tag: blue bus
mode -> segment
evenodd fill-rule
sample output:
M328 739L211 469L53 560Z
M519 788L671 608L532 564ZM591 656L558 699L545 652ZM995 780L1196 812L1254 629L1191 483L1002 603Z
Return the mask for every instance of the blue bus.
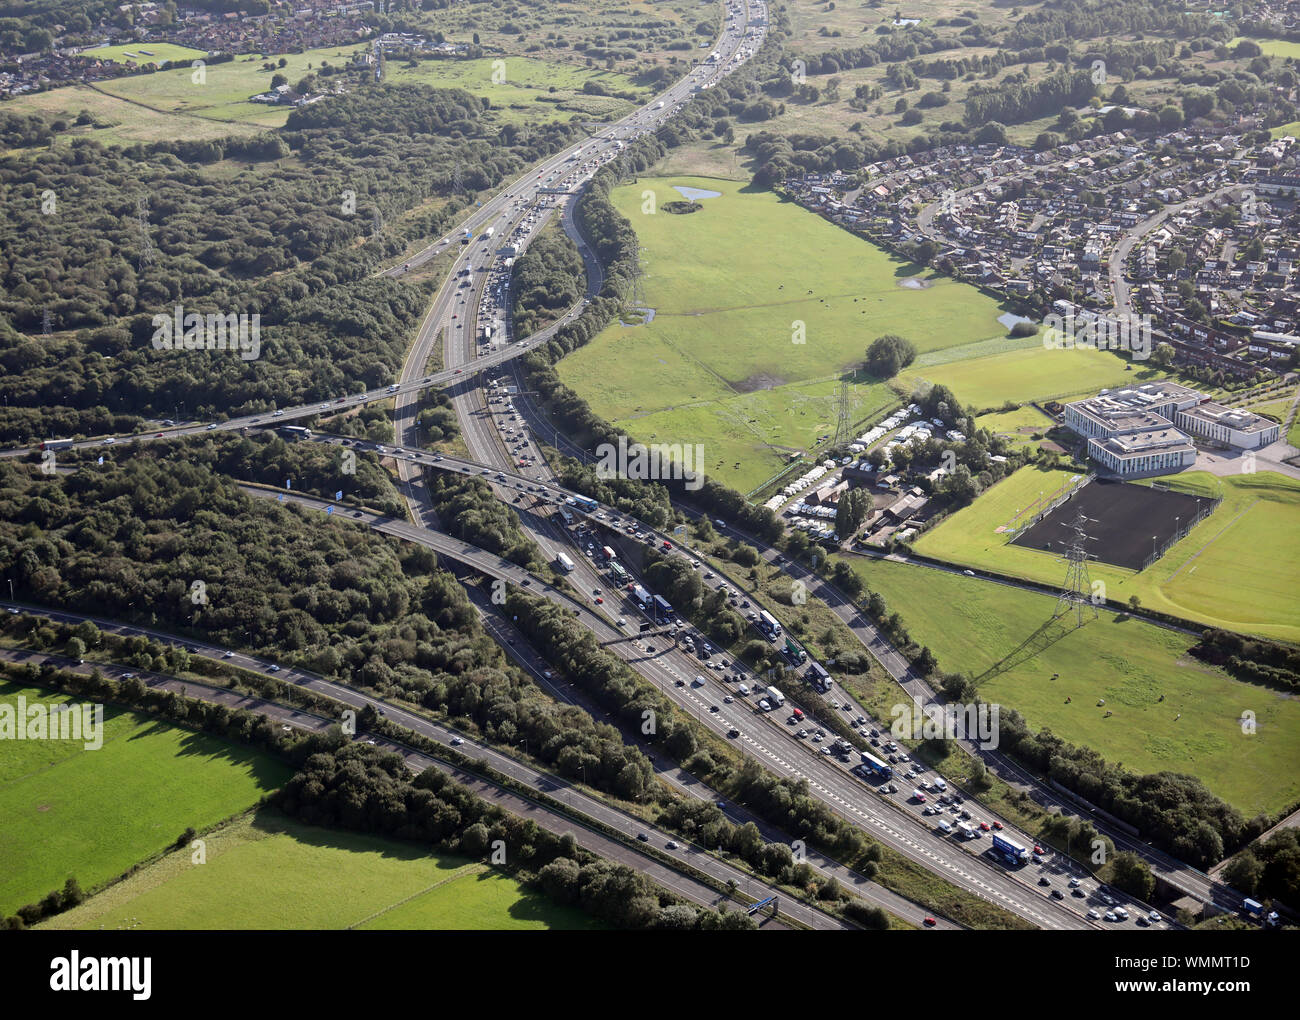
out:
M1023 846L1000 834L994 833L992 840L992 847L1007 863L1012 865L1026 863L1030 858L1029 851Z
M590 513L597 509L599 505L595 500L586 497L574 496L568 501L573 505L586 512Z
M891 779L893 775L893 771L891 766L862 750L861 757L863 766L870 772L886 780Z

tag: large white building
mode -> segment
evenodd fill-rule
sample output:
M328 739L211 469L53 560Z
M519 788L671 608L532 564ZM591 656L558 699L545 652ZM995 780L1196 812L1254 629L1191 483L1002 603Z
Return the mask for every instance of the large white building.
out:
M1193 436L1239 449L1256 449L1278 440L1281 426L1250 412L1222 407L1200 392L1167 380L1114 390L1106 390L1093 397L1065 405L1064 423L1088 442L1088 455L1118 476L1167 473L1193 465L1197 457Z

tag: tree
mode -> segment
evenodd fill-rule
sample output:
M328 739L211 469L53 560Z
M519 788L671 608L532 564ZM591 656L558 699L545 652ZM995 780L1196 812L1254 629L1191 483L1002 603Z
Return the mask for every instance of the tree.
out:
M882 379L891 378L904 368L911 364L916 356L916 350L913 344L905 338L892 334L887 334L879 337L871 344L866 353L866 370L875 377Z
M1131 611L1135 612L1140 608L1141 602L1139 597L1135 593L1128 598L1128 604Z
M1144 901L1149 901L1155 889L1155 880L1146 862L1133 852L1123 851L1115 855L1112 861L1112 883L1118 888Z

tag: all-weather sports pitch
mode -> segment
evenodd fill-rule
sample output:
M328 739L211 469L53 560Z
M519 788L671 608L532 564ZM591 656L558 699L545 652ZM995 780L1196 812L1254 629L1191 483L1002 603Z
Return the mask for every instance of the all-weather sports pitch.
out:
M1163 550L1176 533L1183 532L1202 510L1213 505L1212 499L1136 484L1097 479L1078 490L1055 509L1018 533L1011 544L1061 554L1074 538L1073 522L1079 509L1091 520L1084 525L1089 555L1102 562L1139 571L1155 550Z

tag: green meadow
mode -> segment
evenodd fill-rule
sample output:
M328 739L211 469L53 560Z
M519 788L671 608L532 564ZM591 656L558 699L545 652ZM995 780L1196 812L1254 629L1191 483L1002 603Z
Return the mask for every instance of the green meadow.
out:
M1129 617L1106 612L1076 628L1071 618L1051 622L1055 598L919 566L859 557L846 557L868 586L884 596L890 611L899 611L914 639L932 649L941 669L970 673L984 700L1019 710L1034 729L1045 727L1071 742L1088 747L1135 772L1175 771L1196 775L1213 791L1248 817L1260 811L1279 811L1300 799L1300 700L1238 681L1186 654L1193 639ZM1243 711L1255 712L1257 733L1244 735L1240 721Z
M74 875L86 890L114 878L144 858L167 848L187 827L204 828L249 807L289 778L289 769L273 758L216 738L163 724L146 716L106 706L102 748L88 751L80 742L2 740L0 748L0 915L39 899ZM0 681L0 702L16 705L21 694L29 705L67 703L68 697Z
M633 325L613 324L557 366L563 380L586 398L598 414L622 426L638 439L703 444L720 480L745 492L778 470L791 451L810 449L817 436L834 430L833 394L837 379L860 364L871 341L886 332L907 336L922 353L1003 337L999 304L975 289L910 264L771 193L755 191L739 182L712 178L651 177L614 189L613 203L638 231L644 272L641 299L655 314L651 321ZM664 204L681 199L674 185L722 192L688 215L664 212ZM775 405L798 409L782 423L755 412L753 393L770 393ZM869 396L854 413L860 421L885 399ZM809 414L809 399L820 400L826 410Z
M480 863L450 855L435 855L414 844L306 825L267 808L247 814L205 836L204 861L196 863L189 849L171 853L44 926L68 929L113 929L134 925L144 929L424 929L467 930L597 928L601 924L579 910L560 905Z
M1179 486L1222 493L1223 503L1146 571L1136 572L1100 563L1089 564L1092 579L1106 582L1108 598L1124 602L1136 594L1143 606L1195 622L1287 641L1300 640L1300 587L1293 582L1300 570L1300 482L1271 472L1216 478L1197 471L1170 479ZM1063 578L1063 566L1054 554L1008 544L1013 534L997 530L1012 524L1017 511L1026 511L1042 492L1050 495L1076 473L1024 467L925 534L914 544L918 552L963 565L977 566L1054 585Z

